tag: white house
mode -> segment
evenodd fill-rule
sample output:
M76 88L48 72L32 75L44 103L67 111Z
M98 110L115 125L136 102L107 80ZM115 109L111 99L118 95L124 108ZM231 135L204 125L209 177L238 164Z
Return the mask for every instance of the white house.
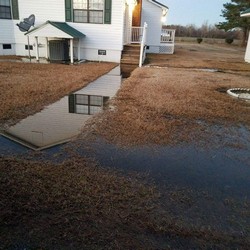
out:
M249 35L246 51L245 54L245 61L249 63L250 63L250 32ZM247 9L247 10L241 13L241 17L249 17L250 19L250 9Z
M69 59L73 62L73 59L100 61L120 62L124 45L134 42L141 43L144 36L144 42L147 46L148 51L157 53L161 52L169 53L173 52L174 36L174 31L162 30L162 26L161 19L167 15L168 8L158 1L150 0L44 0L40 1L28 0L0 0L0 55L12 55L29 56L29 52L32 56L49 58L50 60ZM35 16L35 23L29 23L31 14ZM145 37L145 30L141 27L147 22L147 37ZM138 30L140 28L139 34L134 41L133 36Z

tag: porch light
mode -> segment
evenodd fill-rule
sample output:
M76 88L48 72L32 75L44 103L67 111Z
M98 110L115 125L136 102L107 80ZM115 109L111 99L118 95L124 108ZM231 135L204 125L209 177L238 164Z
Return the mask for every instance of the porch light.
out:
M129 5L136 6L137 4L137 0L126 0L126 3Z
M161 22L164 23L165 23L167 19L166 16L167 15L161 17Z
M162 13L161 22L164 23L166 22L167 16L167 11L168 13L167 9L163 9Z

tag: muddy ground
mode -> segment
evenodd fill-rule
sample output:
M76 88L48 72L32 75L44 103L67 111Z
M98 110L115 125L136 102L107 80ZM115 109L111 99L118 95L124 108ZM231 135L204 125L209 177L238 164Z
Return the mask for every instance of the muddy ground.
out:
M145 67L136 69L129 78L125 80L115 99L110 102L110 108L93 118L83 129L82 133L76 140L57 150L52 158L46 158L47 153L34 153L18 157L2 156L0 160L0 249L168 249L250 249L249 182L250 178L249 149L250 103L227 96L225 91L232 87L241 87L250 88L250 65L243 62L244 50L236 47L201 44L177 44L175 55L149 55ZM31 104L27 104L23 114L29 115ZM1 120L3 124L13 119L10 115ZM44 105L44 100L37 99L40 106ZM18 112L13 105L13 115ZM25 74L21 77L25 84ZM9 78L15 75L13 70ZM47 95L49 101L52 95Z

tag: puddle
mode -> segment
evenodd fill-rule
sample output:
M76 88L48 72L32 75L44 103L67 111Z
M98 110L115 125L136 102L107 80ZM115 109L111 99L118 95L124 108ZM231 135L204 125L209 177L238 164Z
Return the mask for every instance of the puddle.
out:
M210 68L205 68L201 69L197 69L197 70L207 72L216 73L217 72L224 73L224 71L222 70Z
M161 146L157 145L130 147L123 148L107 142L98 137L93 144L88 144L88 148L93 149L88 156L95 158L101 165L122 170L126 172L130 172L149 173L149 175L155 182L161 186L177 186L180 188L188 188L207 191L211 193L215 193L219 196L225 196L229 195L237 197L249 197L250 187L250 131L244 126L232 128L233 129L226 133L222 126L215 127L216 133L210 140L210 141L201 147L198 143L192 142L186 144ZM84 145L75 147L77 153L81 155L86 155L87 150L84 149Z
M210 225L219 230L230 230L242 232L248 223L244 215L249 204L250 190L250 131L244 126L232 128L235 133L226 133L226 129L219 126L215 126L216 133L212 136L206 144L199 145L199 140L191 142L172 145L158 145L140 146L120 147L114 144L109 143L100 137L91 142L79 141L67 144L69 152L78 154L82 156L93 158L104 168L114 169L127 175L146 176L146 179L153 182L161 194L160 201L168 215L174 219L182 221L185 225L199 225L197 226ZM244 145L239 147L235 143Z
M191 145L175 147L154 147L154 149L146 147L127 149L119 149L110 144L104 144L99 142L93 146L96 148L95 158L100 162L102 166L106 166L118 168L128 171L134 171L143 173L148 172L154 180L162 185L171 185L186 188L202 189L214 193L229 194L239 197L249 196L250 187L250 173L249 158L246 158L250 150L237 150L228 148L211 150L200 150Z
M57 102L45 108L40 112L21 121L17 124L8 128L3 131L2 135L7 138L21 145L34 150L40 150L52 147L69 141L80 133L82 126L88 121L92 115L102 111L105 107L108 99L114 97L121 84L121 77L120 68L116 67L107 74L90 83L88 86L70 95L63 98ZM1 140L8 148L9 144L2 139Z

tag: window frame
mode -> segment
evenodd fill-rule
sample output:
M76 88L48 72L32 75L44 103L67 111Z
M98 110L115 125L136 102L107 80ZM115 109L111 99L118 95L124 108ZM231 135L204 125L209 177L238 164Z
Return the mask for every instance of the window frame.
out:
M12 4L11 0L9 0L9 5L1 5L0 3L0 9L1 7L4 8L9 9L9 13L8 11L9 17L3 17L1 16L1 12L0 13L0 19L11 20L13 19L12 14ZM8 13L6 12L2 12L3 13Z

